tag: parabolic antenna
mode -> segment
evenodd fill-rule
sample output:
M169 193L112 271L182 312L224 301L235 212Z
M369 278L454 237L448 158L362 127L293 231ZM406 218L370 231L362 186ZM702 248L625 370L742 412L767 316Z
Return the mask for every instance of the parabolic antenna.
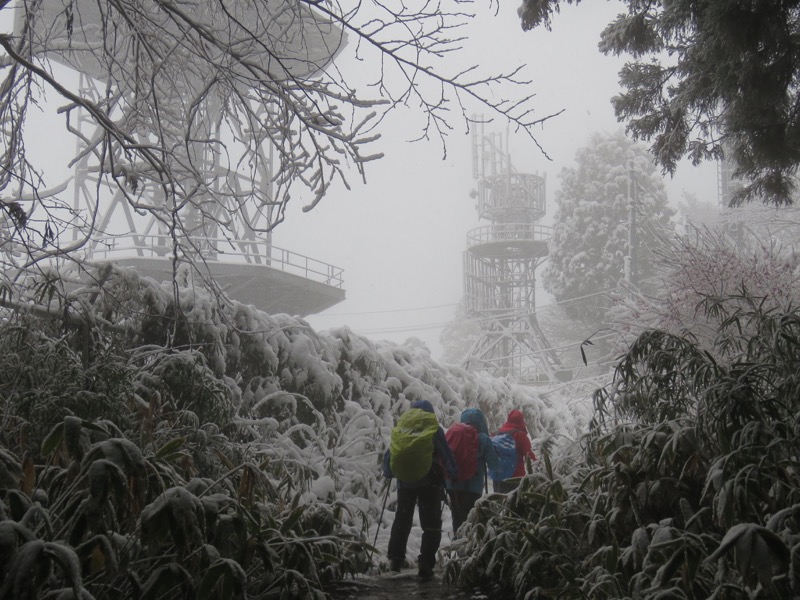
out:
M305 315L322 310L344 299L340 269L272 246L270 237L259 239L255 232L264 228L263 223L254 223L252 215L270 211L272 172L270 144L291 132L274 129L267 133L244 129L232 137L241 140L250 135L251 160L221 166L221 157L231 159L220 132L221 114L235 102L239 111L262 104L259 110L270 110L270 97L290 103L286 95L303 91L303 83L330 63L347 42L342 26L298 0L204 0L176 2L145 0L46 0L18 4L14 28L27 55L63 65L94 81L95 96L90 101L106 110L117 126L147 145L156 134L171 153L170 176L178 182L195 177L207 196L197 196L197 208L188 205L183 230L193 241L186 247L203 249L196 259L236 299L270 311ZM165 200L159 196L164 174L137 163L131 167L140 175L138 189L117 189L96 221L106 239L95 239L92 260L113 260L126 265L125 257L114 254L114 248L129 251L128 262L148 275L168 277L172 270L164 243L170 244L161 218L134 224L136 218L125 199L135 193L137 206L149 206L154 213ZM76 196L88 197L105 182L95 175L98 166L90 164L88 151L76 166ZM109 238L115 218L114 211L127 222ZM247 196L262 199L256 209L244 209ZM225 221L234 234L220 235L215 223ZM244 178L255 192L249 192L234 180ZM218 204L208 202L214 189ZM251 166L241 174L235 165ZM87 210L98 210L87 200ZM97 139L84 132L84 140Z

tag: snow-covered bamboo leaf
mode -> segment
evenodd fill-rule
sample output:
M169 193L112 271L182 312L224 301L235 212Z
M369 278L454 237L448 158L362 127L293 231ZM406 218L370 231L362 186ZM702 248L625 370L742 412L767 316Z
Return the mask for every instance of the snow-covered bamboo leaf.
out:
M88 564L88 572L93 576L102 571L107 571L111 573L116 573L118 566L117 553L111 542L107 536L103 534L99 534L94 536L76 548L76 551L82 563Z
M712 554L707 557L706 561L710 563L715 561L724 554L732 550L735 545L741 537L747 533L753 526L751 523L739 523L729 529L717 548Z
M156 568L154 572L147 579L142 586L141 600L156 600L165 596L175 597L179 593L185 597L194 597L195 587L192 583L193 579L190 573L182 566L176 563L169 563Z
M685 566L686 560L686 556L683 547L677 547L667 561L659 569L654 579L659 587L666 587L668 583L672 580L678 570Z
M42 454L49 455L61 444L64 432L64 422L56 424L47 436L42 442L41 449Z
M241 566L235 561L228 559L220 559L209 567L203 575L197 591L199 600L204 600L217 597L222 598L245 598L247 576Z
M82 586L81 568L79 559L74 549L64 544L56 542L46 542L42 548L42 552L53 560L60 568L62 574L76 591Z
M156 458L161 459L165 459L165 457L172 454L186 442L186 437L177 437L167 442L161 446L155 454Z

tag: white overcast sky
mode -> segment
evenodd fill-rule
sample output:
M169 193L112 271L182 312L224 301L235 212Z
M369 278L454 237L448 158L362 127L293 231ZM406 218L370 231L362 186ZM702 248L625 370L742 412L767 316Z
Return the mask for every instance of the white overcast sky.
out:
M481 224L469 193L475 186L471 165L471 141L457 112L453 112L454 132L449 136L446 161L437 142L408 144L420 117L411 111L402 111L386 120L376 149L387 154L382 160L368 165L366 186L355 175L351 179L352 190L333 190L312 212L302 214L300 198L275 232L274 245L343 267L347 300L307 319L315 329L321 330L344 325L369 338L402 342L414 336L427 344L436 359L442 351L439 339L443 326L452 319L462 296L462 261L467 231ZM591 0L577 7L564 5L561 13L555 16L552 30L522 31L516 14L517 2L502 1L496 18L491 10L471 24L463 60L499 71L526 64L527 79L531 79L535 106L542 116L564 109L564 113L546 124L535 135L552 160L547 160L524 134L511 134L512 162L519 171L543 173L547 178L548 218L552 216L560 169L574 164L574 155L592 132L621 130L608 100L618 92L617 74L624 59L601 55L596 47L601 30L621 9L618 3ZM680 200L682 191L694 192L700 200L716 202L716 165L710 164L695 170L688 164L667 184L673 204ZM543 291L537 288L537 305L549 302ZM499 123L486 129L506 134L505 124Z

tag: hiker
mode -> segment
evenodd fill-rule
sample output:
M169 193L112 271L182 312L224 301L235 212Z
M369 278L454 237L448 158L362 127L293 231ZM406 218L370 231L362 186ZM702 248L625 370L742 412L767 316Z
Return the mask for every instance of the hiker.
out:
M445 498L444 485L445 472L451 478L458 478L457 465L447 444L444 431L439 425L430 402L425 399L413 403L408 411L401 416L392 432L392 442L384 457L383 468L385 477L397 479L397 507L391 531L387 555L392 571L398 572L404 567L407 543L411 531L415 507L419 507L419 520L422 531L420 551L418 558L418 576L425 580L432 578L442 534L442 503ZM424 440L413 445L415 440Z
M459 528L467 518L471 510L482 494L487 482L486 466L493 469L498 466L498 459L489 435L487 422L482 410L475 408L468 408L462 412L459 422L447 429L446 437L455 457L460 480L446 479L446 485L450 498L454 537L456 536Z
M524 416L520 410L511 410L505 423L492 437L492 442L497 453L500 466L496 469L490 468L489 473L493 480L493 488L496 493L507 493L513 491L516 487L516 482L509 482L508 479L525 476L525 457L530 457L534 462L537 458L532 449Z

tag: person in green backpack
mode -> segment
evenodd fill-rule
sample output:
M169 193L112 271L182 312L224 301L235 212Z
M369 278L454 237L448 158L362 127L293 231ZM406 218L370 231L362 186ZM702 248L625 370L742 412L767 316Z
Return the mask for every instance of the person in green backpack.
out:
M390 447L384 455L383 470L386 478L397 478L397 507L391 531L387 555L392 571L399 572L405 563L407 542L412 528L415 509L419 508L419 520L423 531L418 559L418 576L425 580L432 578L442 534L442 502L445 497L444 486L445 474L454 479L458 478L456 462L447 443L444 430L438 424L431 403L425 399L413 403L408 411L402 415L393 429Z

